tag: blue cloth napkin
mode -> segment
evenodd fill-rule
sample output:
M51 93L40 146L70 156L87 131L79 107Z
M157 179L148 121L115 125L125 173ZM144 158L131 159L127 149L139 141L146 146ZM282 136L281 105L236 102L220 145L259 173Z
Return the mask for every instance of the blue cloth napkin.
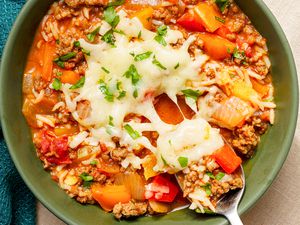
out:
M2 131L0 128L0 225L31 225L35 224L36 212L36 203L33 195L24 183L17 171L9 155L8 150L2 135ZM25 0L0 0L0 57L1 59L4 45L14 20L25 2Z

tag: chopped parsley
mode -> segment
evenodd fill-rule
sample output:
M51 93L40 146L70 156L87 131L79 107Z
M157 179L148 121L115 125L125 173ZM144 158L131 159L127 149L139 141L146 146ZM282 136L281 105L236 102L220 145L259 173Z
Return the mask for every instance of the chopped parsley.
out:
M62 85L61 81L57 78L54 78L54 80L52 84L53 89L56 90L60 90Z
M113 34L113 29L111 29L105 33L102 37L101 40L113 46L114 46L115 40L115 38Z
M218 6L221 11L222 12L226 11L225 10L230 4L229 0L215 0L216 5Z
M185 89L187 90L183 90L181 91L186 97L194 99L196 102L198 98L198 97L202 94L198 91L190 89Z
M79 81L75 84L70 87L71 90L80 88L84 86L85 81L85 77L81 77Z
M138 97L138 90L136 88L133 93L133 97L136 98Z
M53 62L55 62L59 67L64 68L64 62L75 57L77 53L73 52L70 52L66 54L61 56L54 59Z
M188 164L188 158L186 157L180 157L179 156L178 161L182 168L186 167Z
M126 96L126 91L122 90L122 82L120 81L118 81L116 85L116 89L119 91L119 95L118 95L117 99L119 99L119 100Z
M109 3L108 3L107 7L114 7L122 5L125 3L125 0L115 0L117 1L113 1Z
M93 160L90 162L91 163L89 164L94 166L98 164L98 161L97 160Z
M116 12L114 8L115 7L109 6L111 7L106 8L103 14L103 18L105 22L106 21L109 25L111 25L112 28L115 28L119 22L120 21L120 17L119 16Z
M86 50L82 48L81 50L85 55L90 56L90 51Z
M125 72L123 76L127 77L125 78L130 78L133 85L136 85L139 81L141 79L141 75L138 72L136 68L132 63L126 72Z
M136 139L140 137L141 136L138 131L134 130L129 124L126 124L124 127L127 132L131 137L131 138L135 140Z
M225 22L225 20L219 17L215 16L215 19L220 22L224 24Z
M72 44L76 47L80 47L80 42L78 41L76 41Z
M215 179L215 175L214 177L213 173L209 172L206 172L206 176L207 174L210 178Z
M137 37L139 38L137 39L140 39L142 34L140 30Z
M215 176L216 180L220 181L218 180L221 180L225 175L225 173L221 172L220 172Z
M111 72L109 70L104 67L101 67L101 68L105 73L109 74Z
M126 91L122 90L123 91L120 91L118 96L117 99L119 100L125 97L126 95Z
M103 95L105 95L104 99L105 98L108 102L113 102L114 100L114 96L113 94L109 89L108 85L101 79L99 82L100 85L99 88Z
M239 49L237 48L235 48L232 54L233 58L240 59L238 60L245 61L246 59L245 52L243 51L239 51Z
M96 36L99 32L100 28L100 26L95 29L90 33L86 35L87 39L91 42L94 42Z
M141 61L146 59L150 57L152 53L151 51L147 51L147 52L136 55L134 58L135 61Z
M85 172L83 173L79 176L83 181L83 187L90 187L91 184L93 180L93 176L89 175L89 174Z
M211 191L211 184L208 183L200 187L204 188L205 191L208 196L210 196L212 192Z
M162 155L161 154L161 158L164 164L164 166L167 166L168 164Z
M109 119L109 124L110 126L114 126L113 119L113 118L110 114Z
M167 26L165 25L161 25L161 26L157 28L157 34L154 38L154 40L161 44L161 45L166 46L167 44L164 38L166 36L167 32Z
M59 57L59 60L64 62L69 60L70 59L74 58L75 57L77 53L75 52L70 52L64 55Z
M166 70L167 68L160 63L156 58L155 55L152 62L152 63L161 69Z
M175 69L179 68L180 65L179 62L175 65L174 69L177 70Z

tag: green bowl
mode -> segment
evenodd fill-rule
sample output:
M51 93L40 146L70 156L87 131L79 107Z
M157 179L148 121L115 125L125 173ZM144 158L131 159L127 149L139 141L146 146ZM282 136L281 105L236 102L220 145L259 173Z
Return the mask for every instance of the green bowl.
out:
M30 0L26 3L11 32L3 54L1 67L0 88L1 93L0 100L1 106L0 110L1 114L2 129L12 158L18 170L25 182L38 199L57 216L69 224L121 224L112 215L104 212L98 206L82 205L67 196L50 177L48 173L44 171L41 163L37 157L31 138L30 130L21 112L22 100L22 78L27 56L37 28L42 18L53 1ZM265 192L275 178L283 164L289 151L293 138L296 125L298 108L298 91L296 70L292 54L287 40L278 23L262 0L236 0L239 5L250 18L256 27L268 41L272 65L273 78L275 89L275 99L277 106L275 123L263 137L254 157L244 164L246 179L246 190L239 207L239 213L243 213L251 207ZM122 224L153 224L168 225L172 224L185 225L200 224L207 225L226 224L226 220L219 216L202 216L186 209L158 217L143 217L133 220L122 221Z

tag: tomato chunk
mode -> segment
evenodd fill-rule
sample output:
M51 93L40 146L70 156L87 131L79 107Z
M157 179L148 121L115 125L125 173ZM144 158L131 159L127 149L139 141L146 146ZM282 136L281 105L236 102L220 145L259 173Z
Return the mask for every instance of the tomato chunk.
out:
M232 173L241 165L242 161L240 157L236 155L236 154L226 143L222 148L216 151L213 155L213 156L216 161L222 168L226 173L230 174Z
M146 186L145 198L151 200L162 202L173 202L179 191L179 190L178 186L173 183L173 182L161 175L159 175L154 178L152 182Z
M191 10L189 11L183 15L177 20L177 24L181 25L184 28L190 31L202 32L206 30L205 29L203 25L202 26L202 22L198 15L197 16L193 10Z

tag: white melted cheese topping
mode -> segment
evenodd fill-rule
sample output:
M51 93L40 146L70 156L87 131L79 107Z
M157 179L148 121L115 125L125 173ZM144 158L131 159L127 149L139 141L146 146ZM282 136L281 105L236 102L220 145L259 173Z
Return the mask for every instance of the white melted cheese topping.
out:
M167 45L163 46L153 39L157 34L144 28L137 18L129 19L123 10L119 11L120 21L116 28L125 34L114 33L115 39L114 47L102 41L98 44L89 44L81 38L80 45L91 54L87 58L88 69L85 74L85 83L82 88L75 90L69 90L70 85L65 84L62 89L65 95L66 103L73 116L80 124L88 129L93 140L104 142L107 146L114 147L111 137L116 136L120 138L120 144L125 146L130 150L136 148L141 145L151 150L157 157L157 162L156 170L166 170L165 160L169 166L176 170L182 169L177 157L187 157L189 163L198 160L204 155L208 155L224 145L218 129L213 128L203 119L196 115L194 120L185 120L177 125L170 125L162 122L155 110L152 101L155 96L165 93L176 103L176 94L186 88L186 82L196 80L201 66L209 59L206 55L200 52L193 59L188 52L188 48L195 38L191 35L180 48L175 48L170 45L183 37L181 32L168 28L165 38ZM141 134L142 131L157 131L159 135L157 142L157 147L152 146L148 139L142 136L136 139L132 138L124 128L124 117L130 113L134 113L145 116L151 123L139 123L132 121L128 123L132 128ZM84 119L80 119L76 110L76 104L82 100L89 100L91 107L90 115ZM141 77L134 86L131 80L124 75L131 65L134 65ZM101 79L114 96L113 102L107 100L105 95L99 88ZM150 51L152 55L148 58L140 61L134 61L134 56ZM110 25L103 21L99 32L102 35L110 29ZM121 90L126 92L126 96L120 99L117 98ZM165 69L159 67L153 63L154 57ZM109 118L113 118L113 126L109 125ZM128 159L122 164L127 165L132 162ZM132 95L135 91L139 94L136 98ZM72 92L79 94L72 99ZM146 97L150 92L152 97ZM131 164L137 164L135 158L131 156L136 162Z

